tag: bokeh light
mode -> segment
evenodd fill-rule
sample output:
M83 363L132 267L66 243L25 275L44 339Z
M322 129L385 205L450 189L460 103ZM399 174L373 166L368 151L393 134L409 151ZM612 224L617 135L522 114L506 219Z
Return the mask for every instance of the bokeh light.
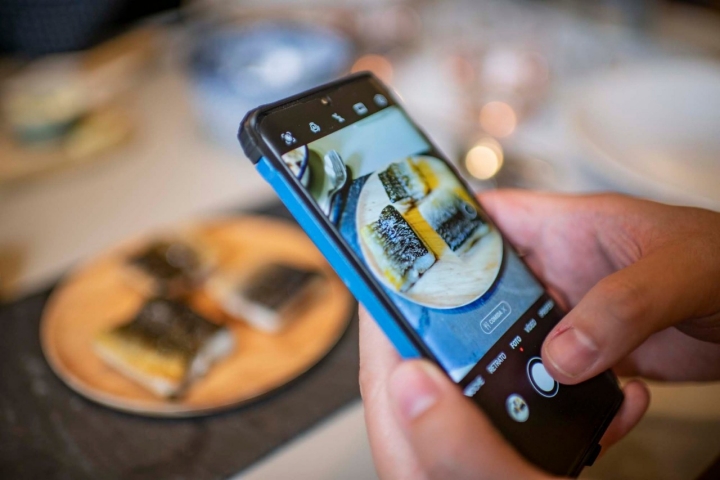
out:
M363 71L369 71L376 75L380 80L387 84L391 84L393 79L394 73L392 64L385 56L374 54L368 54L358 58L353 65L351 69L352 73Z
M466 58L460 55L453 55L448 58L447 64L453 78L459 85L468 86L472 84L476 79L476 74L475 69L470 61Z
M517 125L517 116L513 108L507 103L500 101L491 101L482 107L479 117L479 121L482 128L489 134L495 137L500 138L506 137L512 134Z
M482 140L473 146L467 153L465 157L465 166L470 175L475 178L482 180L488 180L497 174L502 167L504 157L501 145L495 140L489 138Z

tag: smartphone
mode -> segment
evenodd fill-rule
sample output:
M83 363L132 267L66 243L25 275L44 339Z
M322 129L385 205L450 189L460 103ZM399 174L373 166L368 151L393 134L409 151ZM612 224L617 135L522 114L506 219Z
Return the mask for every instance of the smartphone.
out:
M530 461L552 474L575 476L599 454L599 440L621 404L624 397L611 371L576 386L559 385L546 371L539 353L544 339L564 314L491 220L454 167L411 120L390 90L369 73L359 73L247 113L237 135L246 154L358 299L364 305L403 357L424 357L436 362L469 398L480 406L511 444Z

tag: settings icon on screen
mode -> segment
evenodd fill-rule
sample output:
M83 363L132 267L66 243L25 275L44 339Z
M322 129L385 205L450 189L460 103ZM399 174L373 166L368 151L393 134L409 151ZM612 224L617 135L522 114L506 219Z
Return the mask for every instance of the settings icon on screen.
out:
M280 135L281 139L283 140L286 145L291 145L296 143L297 141L296 139L290 131L286 131Z

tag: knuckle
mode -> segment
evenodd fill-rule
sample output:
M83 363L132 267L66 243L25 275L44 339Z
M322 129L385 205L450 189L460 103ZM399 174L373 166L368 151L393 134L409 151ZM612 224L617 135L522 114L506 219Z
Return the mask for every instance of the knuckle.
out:
M621 325L630 324L635 324L648 314L649 310L648 297L643 286L636 282L620 277L609 277L601 281L603 289L606 293L606 311L609 317L609 320Z

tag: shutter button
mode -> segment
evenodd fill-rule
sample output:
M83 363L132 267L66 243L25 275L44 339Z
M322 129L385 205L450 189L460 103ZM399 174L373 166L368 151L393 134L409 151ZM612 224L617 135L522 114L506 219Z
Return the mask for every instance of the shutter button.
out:
M527 364L527 372L530 382L535 390L541 395L545 397L553 397L558 393L559 387L559 383L552 378L545 368L540 357L532 357Z

